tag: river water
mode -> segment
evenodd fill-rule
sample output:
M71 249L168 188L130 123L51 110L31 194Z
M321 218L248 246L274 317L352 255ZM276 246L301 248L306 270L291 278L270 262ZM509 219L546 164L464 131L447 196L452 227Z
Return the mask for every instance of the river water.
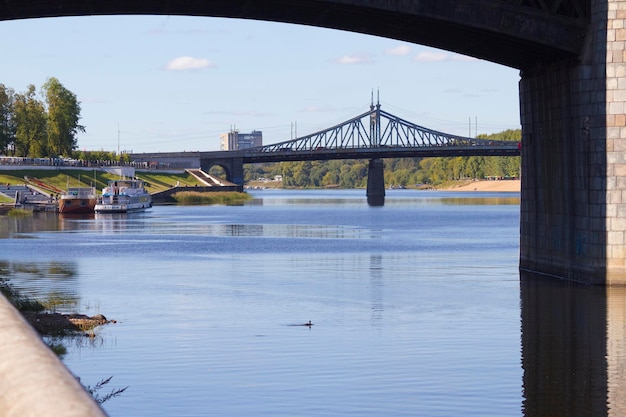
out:
M367 207L364 190L284 191L253 191L254 200L242 206L158 206L143 214L76 217L40 214L28 219L0 218L0 262L3 274L29 295L56 301L57 311L102 314L118 322L97 328L95 339L79 338L65 340L64 364L88 386L113 376L101 395L114 388L129 387L123 394L102 404L110 416L586 416L623 415L624 345L624 291L584 287L519 274L519 193L465 193L389 190L384 207Z

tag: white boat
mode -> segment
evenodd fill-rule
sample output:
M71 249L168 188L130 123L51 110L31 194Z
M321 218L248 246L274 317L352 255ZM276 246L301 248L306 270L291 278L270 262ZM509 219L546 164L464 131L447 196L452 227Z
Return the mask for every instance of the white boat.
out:
M152 200L151 196L144 187L143 181L133 179L109 180L107 187L103 188L102 195L95 207L95 213L122 213L142 211L152 207Z

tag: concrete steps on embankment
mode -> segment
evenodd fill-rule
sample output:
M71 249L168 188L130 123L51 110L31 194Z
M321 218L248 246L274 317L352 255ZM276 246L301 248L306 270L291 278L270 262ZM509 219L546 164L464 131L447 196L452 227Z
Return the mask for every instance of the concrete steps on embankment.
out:
M231 192L239 192L243 191L243 187L211 175L206 173L200 169L188 169L187 172L201 182L205 186L176 186L164 191L159 192L152 194L152 199L154 204L164 204L176 202L171 196L178 192L216 192L220 191Z
M17 204L23 204L27 203L34 204L45 204L51 202L51 196L46 194L34 187L25 184L23 185L8 185L4 184L0 186L0 193L13 200Z
M199 181L207 186L225 187L236 186L236 184L214 176L209 174L205 172L200 169L189 169L185 170Z

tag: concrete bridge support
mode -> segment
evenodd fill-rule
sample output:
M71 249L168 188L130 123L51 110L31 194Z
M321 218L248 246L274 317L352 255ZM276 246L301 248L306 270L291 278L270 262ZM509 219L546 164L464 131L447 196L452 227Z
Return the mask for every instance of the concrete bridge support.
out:
M384 169L384 162L379 158L370 160L368 169L367 186L367 192L366 190L368 205L373 206L383 206L385 198Z
M520 92L522 132L522 187L520 268L591 284L626 285L626 0L598 0L591 3L591 25L587 34L585 50L579 60L564 60L546 65L538 65L521 73Z
M240 157L235 158L229 157L231 158L223 157L225 158L209 159L200 159L200 166L203 171L208 173L212 166L219 166L223 168L226 173L226 180L242 187L244 183L244 178L243 159Z

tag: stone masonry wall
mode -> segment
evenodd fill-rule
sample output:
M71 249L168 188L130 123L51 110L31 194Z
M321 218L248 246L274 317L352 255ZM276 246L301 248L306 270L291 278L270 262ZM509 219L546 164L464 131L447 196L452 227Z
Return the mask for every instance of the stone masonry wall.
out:
M606 210L608 283L624 283L624 271L626 271L626 114L626 1L610 0L608 4L606 34L606 95L606 155L607 169L606 173L607 183L607 203Z
M522 172L521 243L520 268L592 284L626 284L626 253L623 246L626 241L626 123L626 58L624 45L626 41L626 1L592 0L592 24L586 38L586 50L579 60L569 60L541 65L523 73L520 84L521 116L523 133Z

